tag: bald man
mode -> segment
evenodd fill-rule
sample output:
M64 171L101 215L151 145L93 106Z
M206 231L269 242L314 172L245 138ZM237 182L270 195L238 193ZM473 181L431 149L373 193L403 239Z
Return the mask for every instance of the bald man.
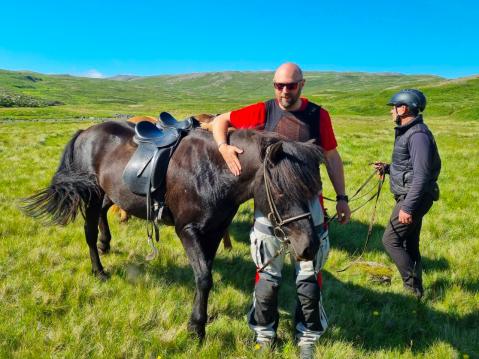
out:
M301 69L294 63L285 63L276 70L273 81L275 98L217 116L213 123L213 135L219 150L232 174L238 177L241 173L241 163L239 159L244 150L228 144L227 131L229 126L237 128L251 128L276 132L296 141L304 141L315 139L317 144L322 147L326 161L327 172L337 195L337 203L336 207L339 221L343 224L349 221L350 211L345 190L344 172L341 158L337 150L337 145L328 111L300 96L305 83ZM296 338L301 350L301 357L305 358L312 357L315 343L327 327L327 319L321 302L321 270L326 260L329 250L329 242L327 228L324 224L324 209L320 193L319 198L311 202L310 206L321 243L315 261L295 263L296 282L298 298L295 318ZM284 254L275 259L256 277L256 281L252 307L248 317L249 325L255 333L257 350L271 345L275 342L279 317L277 303L277 295L284 259ZM258 269L269 260L268 253L275 253L281 244L272 233L265 229L270 228L271 224L265 215L255 209L255 225L250 235L253 259Z

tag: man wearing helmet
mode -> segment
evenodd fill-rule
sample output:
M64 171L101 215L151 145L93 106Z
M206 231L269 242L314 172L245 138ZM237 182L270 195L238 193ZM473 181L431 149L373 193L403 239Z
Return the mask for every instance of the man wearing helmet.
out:
M419 239L423 216L429 211L433 202L439 198L439 190L437 182L441 167L441 162L434 137L424 122L421 114L426 106L426 98L422 92L412 89L406 89L394 94L388 104L392 106L391 114L396 124L395 131L395 141L391 164L376 162L375 167L383 175L390 174L390 187L396 201L389 223L384 233L382 240L384 247L396 265L403 280L404 288L412 293L419 299L423 294L421 258L419 248Z

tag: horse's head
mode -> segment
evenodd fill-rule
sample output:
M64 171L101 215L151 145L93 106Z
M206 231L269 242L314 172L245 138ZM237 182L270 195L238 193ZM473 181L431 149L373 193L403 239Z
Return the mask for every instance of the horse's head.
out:
M312 260L319 247L319 241L310 212L310 201L317 196L322 187L319 172L319 166L324 160L321 149L311 142L303 143L281 140L271 143L273 138L266 137L263 141L261 156L263 163L262 170L258 171L255 183L255 206L264 214L269 217L275 229L276 235L287 239L290 243L297 260Z

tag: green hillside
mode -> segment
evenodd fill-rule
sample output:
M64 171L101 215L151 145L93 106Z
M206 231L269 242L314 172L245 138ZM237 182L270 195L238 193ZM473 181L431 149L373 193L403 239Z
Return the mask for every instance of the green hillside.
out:
M253 336L245 320L251 304L256 269L251 259L249 231L253 222L253 201L241 206L230 228L233 250L227 251L221 245L213 269L214 285L208 303L209 318L205 341L200 343L188 334L187 327L194 295L194 276L181 243L172 227L161 227L160 255L154 262L143 259L149 250L144 222L134 218L123 225L112 212L109 216L113 250L101 259L111 277L105 284L92 277L82 218L65 227L49 226L25 216L19 210L20 200L47 186L56 170L65 145L75 132L100 122L87 117L111 117L117 114L156 114L164 109L178 116L202 112L221 112L272 96L272 72L231 72L149 77L117 76L107 80L0 70L0 95L11 102L5 105L33 107L0 107L0 282L0 358L253 358ZM404 292L400 276L380 240L395 202L386 187L381 193L369 242L365 242L374 209L373 201L353 213L351 223L344 226L332 220L329 229L331 251L323 273L324 284L322 296L330 325L316 347L316 357L346 359L479 358L479 218L473 214L479 212L479 168L474 160L479 156L477 141L479 134L479 77L452 80L431 76L410 76L390 74L307 72L305 95L329 109L334 118L334 128L344 166L347 193L352 195L372 172L371 161L389 161L394 141L394 132L386 103L392 93L401 88L418 87L428 95L427 123L436 137L443 165L439 181L441 196L424 220L420 243L424 272L425 297L420 301ZM280 320L278 329L279 343L269 357L290 359L297 358L298 351L293 331L296 290L293 265L286 259L279 296ZM334 197L335 192L323 169L324 196ZM369 184L350 207L356 208L371 195ZM326 203L330 215L335 213L335 201ZM7 118L28 120L10 122ZM337 271L351 264L347 271Z
M131 114L146 114L153 115L161 111L171 111L180 115L187 115L200 109L205 112L223 112L251 102L263 100L272 96L272 72L229 72L155 76L150 77L118 76L107 79L95 79L62 75L48 75L29 72L17 72L0 70L0 118L46 118L113 117L116 113ZM440 77L427 75L408 75L384 73L305 72L306 84L304 95L321 104L336 115L384 115L385 111L384 104L391 94L401 88L415 87L424 90L429 99L428 113L439 116L450 115L459 119L479 120L479 78L448 80ZM27 108L29 101L18 102L18 106L2 106L2 92L11 98L28 99L33 105Z

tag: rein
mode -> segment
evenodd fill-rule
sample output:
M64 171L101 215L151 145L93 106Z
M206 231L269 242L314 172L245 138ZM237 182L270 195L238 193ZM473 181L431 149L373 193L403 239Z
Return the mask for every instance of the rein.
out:
M376 198L373 210L371 217L365 242L362 250L358 257L352 261L347 265L343 268L336 271L337 272L343 272L350 268L353 264L357 263L362 257L365 252L366 249L372 234L373 224L374 226L375 221L377 205L380 194L385 178L385 176L382 176L378 182L377 192L370 200L373 198ZM368 201L366 203L370 201L368 199Z
M363 183L348 201L351 202L363 198L373 191L375 187L376 189L373 195L369 197L366 201L357 207L351 210L351 214L355 212L364 207L364 206L375 198L376 198L376 205L385 178L383 177L380 178L377 186L375 185L364 194L360 196L357 196L360 192L371 180L378 171L376 169ZM337 217L338 213L336 213L327 220L325 224L329 224L331 221ZM332 202L336 202L336 200L323 196L323 199Z
M364 203L352 210L351 209L351 214L355 212L363 207L368 203L374 199L375 199L375 202L368 229L367 235L362 249L360 254L353 260L347 265L344 268L336 270L336 272L343 272L350 268L353 264L357 263L361 259L364 254L372 234L373 225L375 224L376 211L379 198L385 179L385 176L381 176L378 182L375 193L368 199ZM372 191L374 187L373 187L365 194L361 196L357 197L360 192L371 180L375 174L379 172L378 170L374 170L374 171L359 188L350 199L355 200L362 198L368 194ZM337 217L337 213L326 222L327 224ZM334 200L326 197L322 197L327 200L332 201Z
M287 251L290 242L281 227L286 224L307 217L311 217L310 211L283 221L274 203L271 191L271 181L267 167L267 162L270 162L269 157L270 147L267 147L265 159L263 164L264 170L264 179L267 197L271 212L269 213L268 218L274 226L273 232L275 236L281 243L280 247L272 258L271 258L262 266L257 270L257 274L261 272L277 258L278 256ZM351 198L350 201L357 200L364 197L373 191L376 186L376 192L363 203L357 207L351 210L351 214L364 207L364 206L375 198L375 202L365 242L362 250L359 256L342 269L337 270L337 272L343 272L345 271L361 259L366 249L372 234L373 225L375 224L376 211L379 198L385 178L385 176L381 176L377 185L368 190L365 194L358 196L360 192L364 189L378 171L376 169L363 183L356 191ZM338 214L336 213L325 222L326 225L336 218ZM333 201L335 200L323 196L325 200Z

